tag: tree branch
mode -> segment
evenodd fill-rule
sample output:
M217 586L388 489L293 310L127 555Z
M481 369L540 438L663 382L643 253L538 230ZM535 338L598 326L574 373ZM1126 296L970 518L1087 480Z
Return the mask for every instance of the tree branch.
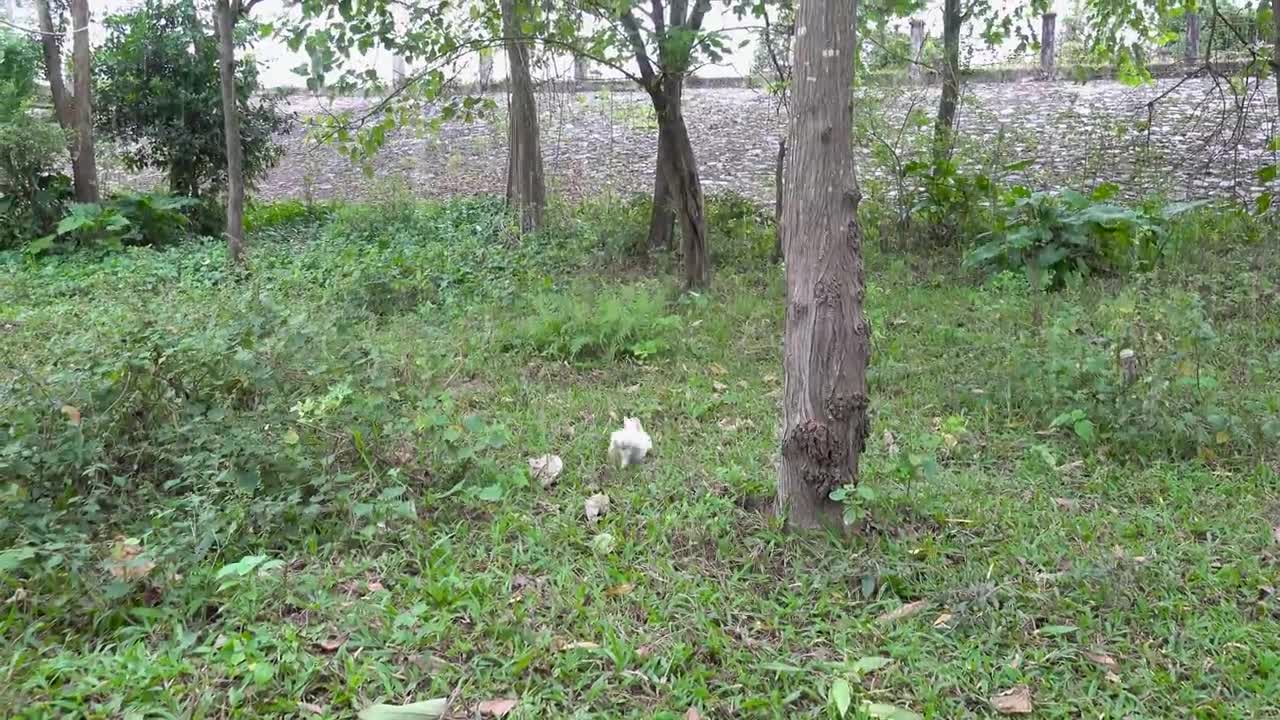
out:
M625 30L628 39L631 43L643 82L641 84L647 89L654 89L656 76L640 31L640 26L631 12L627 9L619 18Z

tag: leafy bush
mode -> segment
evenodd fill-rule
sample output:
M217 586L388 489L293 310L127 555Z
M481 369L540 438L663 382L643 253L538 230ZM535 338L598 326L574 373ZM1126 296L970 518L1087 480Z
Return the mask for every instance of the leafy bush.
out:
M152 168L166 171L170 192L195 197L213 194L225 187L225 155L217 47L209 19L201 17L191 0L149 0L141 8L105 18L106 39L94 58L94 91L96 123L100 132L124 144L123 160L131 169ZM292 120L281 111L276 98L255 97L259 89L258 70L244 52L257 32L252 23L242 19L237 26L237 84L246 182L250 184L263 176L283 152L272 136L287 130Z
M1128 208L1106 202L1116 191L1115 185L1103 185L1088 196L1068 189L1060 193L1034 192L1018 186L1009 192L992 239L969 254L965 261L966 266L1025 270L1034 285L1061 283L1070 272L1082 275L1115 270L1150 270L1167 251L1167 221L1203 203L1177 203L1161 206L1151 203Z
M1014 365L1019 394L1052 428L1088 446L1107 445L1120 451L1148 457L1161 455L1215 457L1224 447L1247 448L1271 445L1280 439L1280 409L1277 396L1253 398L1250 408L1232 401L1223 384L1231 381L1224 374L1229 361L1199 296L1188 293L1148 293L1141 284L1090 312L1071 302L1046 329L1046 344L1017 348ZM1280 352L1248 359L1258 377L1273 376L1280 368Z
M55 232L31 242L27 247L27 253L35 255L60 247L93 246L118 249L126 245L161 245L175 242L184 236L189 221L182 211L200 204L196 199L157 193L124 193L102 203L80 203L72 205L70 213L59 222Z
M713 260L719 266L756 266L771 259L773 255L776 235L771 212L766 212L750 199L733 192L720 192L706 198L706 223Z
M621 292L604 295L587 295L544 292L531 299L526 316L514 330L508 349L523 349L548 358L573 361L626 358L643 360L665 353L673 347L682 322L680 317L668 313L665 302L658 293L643 287L629 287Z
M25 36L19 35L5 28L0 28L0 122L9 122L19 115L26 112L29 100L35 91L36 74L41 62L41 52L38 44Z
M66 154L66 137L59 125L22 114L7 120L0 120L0 249L17 246L49 232L62 215L71 196L70 180L58 170Z

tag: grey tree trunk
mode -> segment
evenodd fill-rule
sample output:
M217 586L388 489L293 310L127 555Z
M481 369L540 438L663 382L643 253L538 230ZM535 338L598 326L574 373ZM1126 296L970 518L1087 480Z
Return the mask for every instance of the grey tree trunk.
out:
M842 507L828 496L836 487L858 482L858 460L869 431L866 374L869 351L869 329L861 309L865 293L861 252L862 237L856 213L860 199L852 147L853 2L846 0L808 0L798 5L794 76L807 80L794 85L788 145L791 158L787 164L783 222L786 270L784 430L776 506L792 528L841 527Z
M944 49L941 73L942 87L935 127L934 150L934 165L939 165L949 157L955 128L955 122L960 92L960 77L959 73L960 53L960 40L963 18L961 11L960 0L944 0Z
M668 250L674 250L675 235L676 201L672 195L668 178L671 172L672 156L672 149L668 134L659 131L657 149L653 203L646 248L653 249L664 248ZM682 103L682 78L670 78L665 82L664 91L668 96L668 102L679 110Z
M79 138L72 139L72 135L76 132L75 113L71 100L66 91L61 54L60 37L55 30L48 0L37 0L36 5L46 76L56 117L59 124L68 135L68 147L73 170L73 178L79 177Z
M684 285L685 290L704 288L710 285L711 271L704 213L704 198L697 167L696 159L682 112L682 79L668 76L658 88L649 90L659 125L660 141L667 144L670 162L658 164L666 170L668 190L680 223L681 247L685 272Z
M786 139L779 140L779 145L775 168L775 238L774 261L779 262L783 260L783 230L782 225L784 198L784 170L786 154Z
M1045 78L1052 79L1056 73L1056 48L1057 44L1056 29L1056 14L1051 12L1043 14L1042 21L1041 53L1040 57L1041 71Z
M71 0L70 4L73 38L73 82L75 95L74 106L74 119L77 147L77 161L73 166L73 181L77 202L94 203L99 200L99 196L92 114L91 69L91 59L88 27L89 15L88 0Z
M924 21L919 19L911 19L910 24L911 62L908 68L909 77L914 82L920 81L923 77L923 69L921 64L923 56L924 34Z
M1280 117L1280 0L1271 0L1272 16L1274 25L1273 36L1273 51L1272 70L1276 80L1277 90L1277 103L1278 117Z
M507 202L519 212L522 231L528 232L542 227L546 201L544 168L541 153L537 109L529 67L529 44L522 39L519 3L525 0L500 0L504 36L508 38L506 48L509 64L510 94Z
M676 213L668 182L670 172L671 150L666 134L659 132L655 168L655 179L651 215L645 249L659 249L674 250Z
M1198 12L1188 12L1186 16L1185 61L1187 65L1196 65L1199 61L1200 23L1200 16Z
M217 0L216 18L219 47L219 69L227 165L226 235L229 254L235 264L244 264L244 227L243 223L244 201L243 150L241 139L240 121L235 82L235 60L234 27L238 10L238 0Z

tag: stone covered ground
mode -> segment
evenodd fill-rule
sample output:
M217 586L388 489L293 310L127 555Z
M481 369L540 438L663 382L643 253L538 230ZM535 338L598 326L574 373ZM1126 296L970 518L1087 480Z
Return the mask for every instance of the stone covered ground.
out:
M1199 79L1190 81L1160 80L1157 85L1132 88L1112 81L969 84L960 121L965 161L997 168L1024 159L1034 163L1014 179L1039 187L1091 187L1105 180L1117 181L1130 196L1159 191L1171 198L1223 197L1247 200L1261 190L1255 169L1274 160L1267 139L1277 132L1274 85L1253 86L1244 101L1232 96L1225 84ZM494 95L500 109L483 122L445 124L436 135L400 132L377 157L370 177L329 146L318 146L307 139L303 123L286 139L287 154L256 191L259 198L370 199L386 192L405 192L424 197L503 192L505 177L505 99ZM572 91L544 88L539 95L544 156L550 191L571 198L610 192L651 192L657 130L645 95L617 90ZM771 202L777 143L785 132L785 113L766 92L749 88L688 89L686 113L707 192L733 190L764 203ZM937 88L877 87L860 91L861 107L870 119L858 168L866 185L869 178L887 179L893 153L905 158L921 151L928 125L901 133L908 110L918 110L926 123L937 103ZM326 111L331 101L297 96L289 103L302 119ZM334 106L357 107L366 101L344 99Z

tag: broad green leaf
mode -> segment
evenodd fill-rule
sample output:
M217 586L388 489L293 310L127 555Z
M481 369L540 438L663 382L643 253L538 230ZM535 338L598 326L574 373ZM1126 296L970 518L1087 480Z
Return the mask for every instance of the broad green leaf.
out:
M862 706L863 712L870 717L879 720L923 720L923 716L919 714L890 704L866 702Z
M842 678L838 678L832 685L830 692L830 699L835 705L840 716L842 717L846 716L851 705L852 699L852 690L848 681Z
M879 656L869 656L860 658L852 667L853 671L861 675L871 673L883 668L892 663L893 659Z
M359 720L437 720L447 714L449 705L447 697L428 700L402 705L376 704L362 710L358 715Z
M1066 635L1074 633L1078 630L1078 627L1073 625L1050 625L1040 628L1037 632L1038 635L1049 637L1054 637Z
M806 672L803 668L789 664L773 661L768 661L757 666L760 670L779 673L797 673Z

